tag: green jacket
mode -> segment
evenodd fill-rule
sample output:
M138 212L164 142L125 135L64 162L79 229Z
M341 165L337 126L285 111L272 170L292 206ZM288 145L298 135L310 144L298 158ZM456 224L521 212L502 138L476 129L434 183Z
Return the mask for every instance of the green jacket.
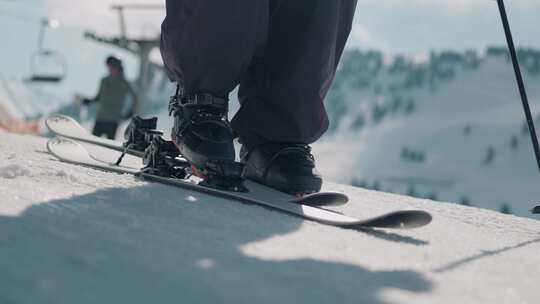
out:
M105 121L118 121L123 119L127 115L123 111L125 102L128 95L132 97L133 104L130 112L135 113L139 112L139 104L137 96L135 92L123 75L114 75L116 76L109 75L102 78L97 96L93 99L98 103L97 117L95 119Z

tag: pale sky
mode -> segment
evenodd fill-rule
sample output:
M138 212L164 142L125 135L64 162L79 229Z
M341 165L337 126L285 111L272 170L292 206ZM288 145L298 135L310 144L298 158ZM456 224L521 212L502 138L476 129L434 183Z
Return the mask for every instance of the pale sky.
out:
M357 9L354 26L349 45L354 46L383 49L391 53L408 52L419 52L431 49L442 49L446 48L461 49L471 48L482 49L487 45L494 44L505 44L497 3L493 0L360 0ZM534 46L540 49L540 0L505 0L510 20L511 27L517 44L524 46Z
M482 49L488 44L503 44L504 40L496 1L492 0L359 0L353 29L349 43L350 47L379 48L391 53L410 52L419 52L434 48L451 48L460 49L471 48ZM505 0L517 44L540 47L540 0ZM77 5L88 18L101 18L102 22L94 26L110 26L114 16L108 9L111 3L163 3L163 1L143 0L118 1L104 0L95 0L91 1L78 1ZM52 14L62 16L70 22L81 22L81 16L70 13L74 5L73 0L46 0L48 7ZM147 32L160 23L147 20ZM155 14L136 19L158 19L159 14Z
M353 28L348 46L355 47L380 49L392 53L402 53L421 52L433 49L443 49L450 48L460 50L469 48L482 49L491 44L505 44L496 0L359 0ZM5 2L0 1L0 13L5 10L14 11L24 15L37 15L46 13L50 16L58 19L67 27L81 27L103 32L117 33L117 15L109 9L112 3L142 3L163 4L164 0L97 0L87 1L59 0L20 0ZM540 0L505 0L517 45L532 46L540 48ZM163 12L153 12L128 14L128 24L134 33L152 34L158 31Z

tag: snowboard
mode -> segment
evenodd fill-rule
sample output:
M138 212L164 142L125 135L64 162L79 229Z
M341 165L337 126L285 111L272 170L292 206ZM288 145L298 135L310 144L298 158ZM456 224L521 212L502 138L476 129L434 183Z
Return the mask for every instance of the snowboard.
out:
M315 221L323 224L352 229L379 228L402 229L410 229L424 226L430 223L432 219L431 215L427 212L419 210L400 210L359 219L330 210L318 207L322 205L338 205L346 202L348 197L343 194L328 192L322 192L300 197L292 196L250 181L246 181L247 192L234 192L221 190L198 185L196 180L187 180L164 177L141 172L139 168L112 164L98 160L103 158L91 155L85 147L78 142L65 138L52 138L47 144L48 151L57 158L65 162L123 174L131 174L145 180L169 185L204 194L244 203L257 205L305 219Z
M142 157L143 152L128 149L126 150L123 144L117 141L102 138L91 134L74 119L68 116L57 114L53 114L45 122L50 131L56 135L109 149L119 152L123 152L138 157ZM335 206L345 204L348 200L347 196L341 193L327 192L323 193L321 192L307 196L303 196L304 203L317 206ZM88 151L88 154L93 155L95 160L100 161L108 160L108 164L113 164L112 160L116 161L118 157L108 155L104 156ZM131 173L136 174L140 169L142 164L135 165L131 164L132 169L125 166L111 166L113 172L115 167L119 167L123 170L136 171ZM271 190L281 196L285 194L275 190ZM294 200L299 201L297 198L289 200Z

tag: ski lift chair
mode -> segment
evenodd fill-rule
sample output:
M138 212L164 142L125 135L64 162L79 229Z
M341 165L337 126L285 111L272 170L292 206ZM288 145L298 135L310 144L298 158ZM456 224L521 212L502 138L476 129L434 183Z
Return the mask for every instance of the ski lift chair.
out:
M64 57L56 51L45 49L34 52L31 59L31 74L27 81L33 83L58 83L62 81L67 74L67 65Z
M38 39L38 49L32 54L30 63L31 69L31 76L25 80L28 82L33 83L59 83L67 76L67 64L63 55L56 51L51 49L44 49L43 44L45 37L46 28L56 28L60 24L55 20L43 19L41 23L40 33Z

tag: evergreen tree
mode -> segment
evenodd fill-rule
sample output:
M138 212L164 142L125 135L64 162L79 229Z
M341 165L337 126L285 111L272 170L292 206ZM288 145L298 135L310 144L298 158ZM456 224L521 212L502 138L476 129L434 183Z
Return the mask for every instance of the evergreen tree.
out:
M503 205L502 203L499 209L500 212L504 214L512 214L511 209L511 208L507 203L503 203Z
M487 150L485 159L484 160L484 164L488 165L492 163L494 161L496 154L495 148L493 146L489 146Z
M517 150L518 146L519 148L519 144L518 137L515 135L513 135L511 138L510 145L512 150Z
M472 206L472 203L471 205L470 200L468 196L462 196L460 199L459 203L462 205L467 206Z

